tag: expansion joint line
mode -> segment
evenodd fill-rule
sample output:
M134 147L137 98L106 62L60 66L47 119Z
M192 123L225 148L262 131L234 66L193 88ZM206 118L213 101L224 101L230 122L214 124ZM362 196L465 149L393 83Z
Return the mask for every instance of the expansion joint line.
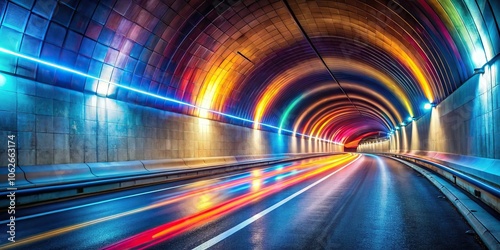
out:
M325 67L331 77L338 85L340 89L347 98L349 101L358 112L363 116L363 114L360 110L354 103L349 96L331 70L317 49L312 42L312 41L300 23L290 6L287 1L288 0L282 0L292 18L297 25L302 34L309 44L310 46L321 61L322 63Z

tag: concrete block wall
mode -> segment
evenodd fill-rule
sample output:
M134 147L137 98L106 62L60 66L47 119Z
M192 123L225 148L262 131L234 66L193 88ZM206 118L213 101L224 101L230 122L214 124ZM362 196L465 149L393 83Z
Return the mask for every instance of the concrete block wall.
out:
M398 152L414 150L435 151L479 157L500 159L500 59L485 67L485 73L474 75L453 93L424 116L398 131L391 138L389 151Z
M281 135L175 113L118 101L90 94L86 94L25 79L2 74L0 84L0 146L0 166L7 166L7 136L13 134L17 136L18 165L30 165L122 161L240 155L306 152L325 152L342 151L341 146Z

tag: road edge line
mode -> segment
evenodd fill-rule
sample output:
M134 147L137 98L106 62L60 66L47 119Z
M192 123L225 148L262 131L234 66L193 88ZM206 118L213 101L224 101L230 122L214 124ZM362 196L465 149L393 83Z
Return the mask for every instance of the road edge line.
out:
M393 157L384 156L398 161L408 166L423 175L445 195L457 209L467 221L488 249L500 249L500 242L491 232L485 225L463 201L459 198L449 189L436 178L434 178L433 174L426 170L412 163ZM462 191L457 189L460 193ZM489 212L484 211L485 214Z

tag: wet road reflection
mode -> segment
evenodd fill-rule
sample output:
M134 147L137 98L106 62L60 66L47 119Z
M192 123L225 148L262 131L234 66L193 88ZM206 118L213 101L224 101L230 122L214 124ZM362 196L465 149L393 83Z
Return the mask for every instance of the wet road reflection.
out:
M6 239L1 239L0 249L205 249L213 246L219 249L329 249L333 248L352 249L456 249L460 248L475 249L482 248L474 238L463 235L470 228L448 201L438 198L441 194L438 189L412 170L399 162L375 155L339 154L330 156L249 169L244 171L113 192L18 209L18 219L16 243L6 245Z
M107 203L98 201L94 207L81 206L74 209L62 209L61 212L79 214L80 210L92 211L98 208L108 211L99 212L98 209L95 214L88 213L83 217L93 218L76 223L38 233L34 230L34 234L21 238L15 243L0 246L17 247L26 247L44 241L49 241L53 239L75 231L80 231L88 227L116 220L125 220L134 215L140 215L153 210L156 216L165 216L157 220L165 222L158 226L132 236L106 247L110 249L120 249L136 247L147 247L164 241L237 210L249 204L257 202L261 199L339 166L360 157L352 153L305 160L252 170L246 173L238 174L226 177L198 181L172 189L152 194L146 191L144 196L149 195L147 200L140 196L136 196L126 199ZM46 219L31 215L34 219L26 219L27 223L46 223ZM59 213L48 213L56 219ZM107 214L107 216L95 217L100 214ZM121 204L126 209L121 209ZM76 217L74 220L79 221Z

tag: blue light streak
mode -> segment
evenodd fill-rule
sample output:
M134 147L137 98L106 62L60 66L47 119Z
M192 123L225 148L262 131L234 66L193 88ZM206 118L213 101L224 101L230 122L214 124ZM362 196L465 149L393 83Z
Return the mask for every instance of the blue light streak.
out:
M243 190L249 189L251 188L251 184L241 184L243 185L239 185L229 189L227 192L228 193L232 193L237 192Z
M144 91L100 78L66 67L52 63L33 57L5 49L0 47L0 52L13 56L21 58L58 69L74 74L98 81L104 82L117 87L148 96L189 107L208 112L232 119L250 123L269 128L274 129L281 132L287 132L291 134L294 134L292 130L286 129L281 128L273 125L267 124L244 118L239 117L221 112L197 106L189 103L166 97ZM294 133L297 135L316 139L320 141L324 141L338 145L342 145L344 144L329 140L320 138L312 137L314 136L298 133Z

